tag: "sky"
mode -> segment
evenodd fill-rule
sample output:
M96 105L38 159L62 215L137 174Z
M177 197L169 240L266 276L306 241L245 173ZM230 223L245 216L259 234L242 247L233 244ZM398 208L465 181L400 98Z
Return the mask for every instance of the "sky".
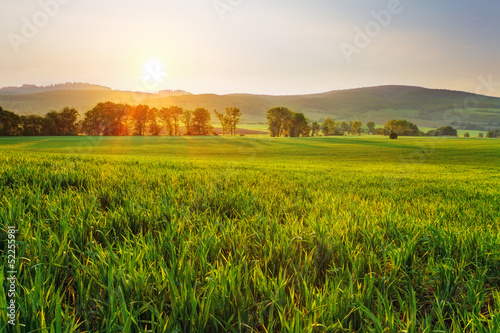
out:
M469 1L461 0L233 0L41 0L0 0L0 87L28 84L46 85L68 82L85 82L103 85L114 89L155 92L161 90L183 90L193 93L251 93L281 95L317 93L341 89L393 84L468 91L500 97L500 19L500 0Z

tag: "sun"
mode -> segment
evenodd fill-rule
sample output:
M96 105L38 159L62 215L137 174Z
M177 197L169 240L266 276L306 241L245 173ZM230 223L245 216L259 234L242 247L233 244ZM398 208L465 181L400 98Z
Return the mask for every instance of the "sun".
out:
M164 81L166 77L167 73L166 66L164 62L160 60L154 58L150 58L144 63L142 73L143 82L142 83L144 90L150 92L156 92L159 90L160 86Z

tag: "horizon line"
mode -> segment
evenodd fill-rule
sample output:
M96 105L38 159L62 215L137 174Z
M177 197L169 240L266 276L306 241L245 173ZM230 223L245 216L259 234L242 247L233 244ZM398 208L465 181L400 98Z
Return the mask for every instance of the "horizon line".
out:
M471 91L443 88L432 88L408 84L385 84L369 86L362 86L356 87L335 89L318 92L289 94L256 93L242 92L220 93L208 92L198 93L194 93L181 89L166 89L155 91L146 91L122 89L116 89L105 85L86 82L68 81L63 83L54 83L46 85L40 85L28 83L23 83L22 85L18 86L13 85L0 87L0 95L2 90L10 88L13 89L20 89L26 86L28 87L41 88L48 88L56 86L73 85L86 85L104 88L103 90L154 95L158 95L164 92L183 92L187 95L192 95L196 96L207 95L225 96L234 95L248 95L285 97L318 95L335 92L342 92L356 90L375 88L390 87L419 88L419 89L466 93L479 96L484 96L494 98L500 98L500 96L495 96L477 93ZM31 93L19 94L22 95L37 94L38 92ZM59 91L69 90L71 89L59 89ZM85 89L91 91L99 89ZM75 89L73 90L77 91L80 89Z

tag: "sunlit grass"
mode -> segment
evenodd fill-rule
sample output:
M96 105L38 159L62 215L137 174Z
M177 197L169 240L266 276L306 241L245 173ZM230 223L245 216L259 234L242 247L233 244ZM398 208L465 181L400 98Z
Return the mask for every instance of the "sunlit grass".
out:
M406 138L393 141L383 138L362 137L293 139L247 138L79 138L0 138L0 220L3 228L15 224L18 228L19 283L20 287L18 321L24 325L20 331L56 331L60 331L245 332L350 332L451 331L494 332L500 329L500 233L500 155L499 140ZM5 261L6 241L2 241L2 255ZM7 328L5 316L1 315L0 325Z

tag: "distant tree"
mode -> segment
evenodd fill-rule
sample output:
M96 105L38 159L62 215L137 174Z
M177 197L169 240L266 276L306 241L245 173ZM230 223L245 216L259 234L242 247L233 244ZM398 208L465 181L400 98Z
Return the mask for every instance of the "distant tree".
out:
M156 136L160 135L162 128L159 121L159 117L160 111L156 108L151 108L150 111L150 116L149 129L151 134L155 136Z
M498 129L494 129L496 130L491 130L487 132L486 137L489 138L499 138L500 136L500 130Z
M210 113L207 109L203 108L198 108L194 110L193 115L192 123L191 127L194 135L208 135L212 132L213 128L210 124L211 118Z
M335 127L335 121L329 118L326 118L322 123L322 132L324 136L327 136L334 135Z
M353 131L353 121L349 121L348 124L348 131L347 129L348 134L352 135L354 134Z
M135 121L131 114L132 114L133 107L131 106L129 106L129 110L123 120L124 128L124 135L127 136L133 135L134 131L134 125Z
M398 135L395 133L391 133L390 135L390 139L394 139L392 140L397 139L398 139Z
M353 121L351 124L350 129L351 127L351 134L356 135L361 135L361 131L362 125L361 121Z
M288 132L292 120L293 112L288 109L284 107L277 107L267 111L266 117L268 121L268 129L270 132L271 137L275 137L288 136Z
M290 137L309 137L311 129L305 116L301 113L293 113L292 118L292 120L290 124L291 126L288 131Z
M478 138L483 138L483 133L481 132L479 133L478 134Z
M441 136L441 132L439 130L435 129L433 130L429 130L426 134L425 132L425 136Z
M438 129L442 136L457 136L457 130L450 126L445 126L447 127L442 127Z
M26 136L38 136L43 135L43 132L44 118L40 116L36 115L32 115L28 116L20 116L22 131L21 135Z
M84 116L84 119L82 123L82 131L87 134L92 136L96 136L100 135L102 130L103 124L102 115L98 107L94 107L93 109L86 112Z
M79 114L77 110L73 108L65 107L58 114L59 121L58 122L59 131L59 135L63 135L67 136L78 135L78 128L77 121L78 123Z
M371 133L373 134L375 131L375 126L376 126L375 122L371 121L368 121L366 125L370 134Z
M19 135L21 131L21 119L16 113L4 110L0 106L0 136L12 136Z
M99 103L90 111L86 113L82 125L82 130L92 135L98 135L102 134L106 136L110 136L127 135L128 130L126 122L127 118L131 111L131 107L127 105L117 104L110 102L103 103Z
M378 135L386 135L389 133L387 133L385 128L376 128L373 133L373 134Z
M184 134L188 135L192 135L192 131L191 127L193 115L193 112L188 110L184 110L181 116L181 120L184 124L186 133Z
M399 136L416 136L420 135L420 131L416 125L406 120L391 120L386 123L385 127L385 131L388 133L395 133Z
M241 110L239 108L233 107L229 107L225 109L226 113L226 117L228 117L229 121L229 127L231 135L234 136L236 135L236 131L238 123L240 122L240 118L242 114Z
M311 126L311 136L319 136L319 134L321 127L318 121L314 121Z
M166 107L163 108L157 112L157 116L161 119L163 123L166 128L166 134L170 136L175 135L175 130L174 121L171 108L165 108Z
M43 122L43 131L42 131L44 136L56 136L60 135L62 127L62 125L60 121L58 112L56 111L49 111L45 116Z
M221 124L222 131L222 135L225 135L226 132L230 132L230 128L229 119L222 113L220 113L216 110L214 110L214 112L219 120Z
M146 134L147 125L148 125L151 119L151 114L150 107L147 105L136 105L132 110L131 116L132 116L134 122L135 134L141 136Z
M457 136L457 130L450 126L445 126L447 127L442 127L437 129L428 131L425 135L428 136Z
M470 136L469 132L465 132L464 134L464 138L469 138Z
M349 124L344 121L342 121L337 123L337 127L341 133L340 134L344 135L345 133L349 131Z
M174 135L176 136L180 135L179 124L180 126L180 120L183 113L183 109L181 107L175 106L171 106L170 109L170 115L173 122L174 131Z

